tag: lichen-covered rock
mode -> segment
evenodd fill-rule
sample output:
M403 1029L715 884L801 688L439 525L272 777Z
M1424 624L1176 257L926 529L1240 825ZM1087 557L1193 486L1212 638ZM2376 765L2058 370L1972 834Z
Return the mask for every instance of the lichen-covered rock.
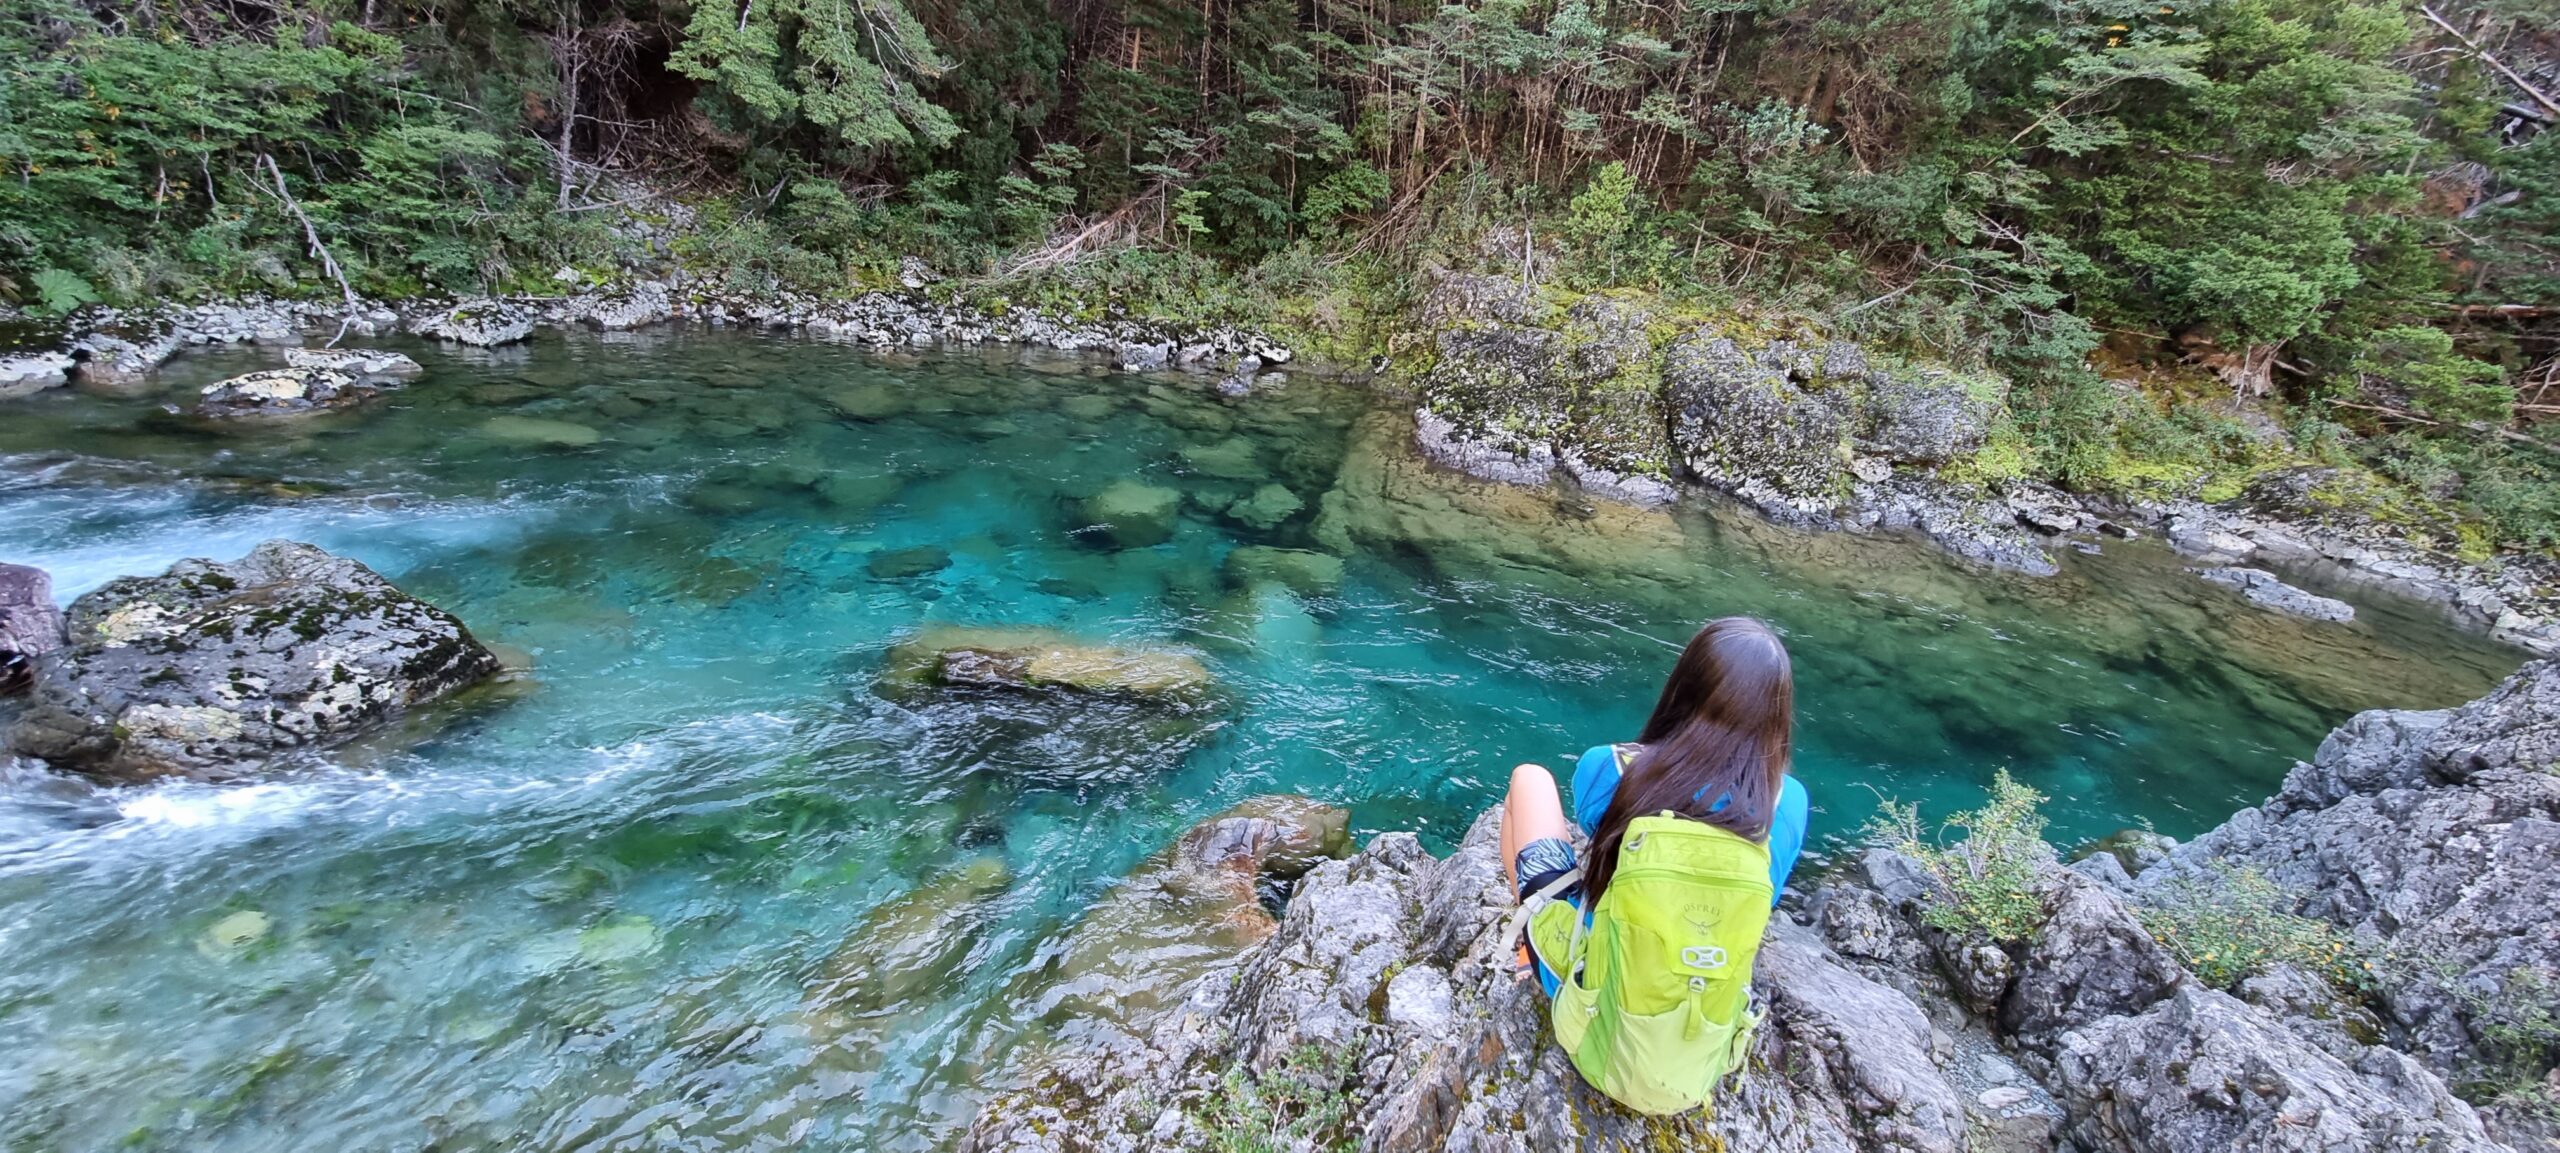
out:
M35 659L61 648L64 642L64 616L53 602L49 574L30 566L0 563L0 697L23 693L32 685Z
M1456 438L1472 445L1512 454L1551 453L1570 426L1568 379L1563 369L1564 340L1560 334L1544 328L1486 326L1447 329L1436 335L1437 358L1421 382L1425 410L1448 422Z
M1558 451L1578 481L1615 498L1654 503L1669 499L1670 490L1664 482L1677 473L1678 463L1663 402L1661 358L1653 347L1651 313L1632 302L1596 294L1578 301L1568 312L1564 336L1569 374L1568 408L1569 431ZM1615 486L1626 486L1623 492L1605 491Z
M1902 462L1934 466L1967 456L1983 448L2004 397L1997 379L1961 376L1942 369L1899 368L1864 372L1865 394L1857 412L1856 439L1858 450ZM1846 355L1831 357L1845 369L1850 362Z
M83 355L76 372L83 385L109 390L118 390L141 384L182 346L182 339L173 332L136 331L128 334L94 333L75 343L75 353Z
M285 359L288 367L332 370L360 377L370 376L415 377L423 372L422 366L404 354L382 350L343 348L292 348L285 351Z
M461 302L448 309L419 318L412 326L414 334L478 347L491 347L520 341L529 337L539 316L531 309L493 298L476 298Z
M1663 376L1672 438L1689 475L1771 513L1823 513L1844 495L1849 407L1838 393L1810 391L1797 379L1805 374L1769 363L1784 357L1750 355L1729 338L1705 328L1681 337L1666 354Z
M673 317L674 307L668 288L661 282L640 281L623 291L587 299L581 302L582 320L605 331L625 331L664 322Z
M2299 912L2332 922L2403 963L2379 965L2379 999L2392 1040L2442 1070L2465 1075L2483 1072L2480 1038L2500 1021L2560 1010L2560 841L2560 661L2530 663L2488 696L2451 712L2364 712L2333 731L2308 764L2297 765L2275 797L2182 846L2138 880L2147 889L2233 865L2253 867L2300 898Z
M203 388L196 411L208 417L231 417L295 415L354 405L381 392L378 382L329 368L286 368L257 371L217 382Z
M2352 1067L2291 1033L2269 1016L2225 994L2189 983L2139 1016L2109 1016L2058 1038L2056 1095L2066 1107L2072 1137L2087 1148L2142 1153L2318 1151L2322 1153L2379 1153L2424 1150L2446 1153L2505 1153L2483 1130L2476 1114L2415 1060L2386 1048L2367 1048Z
M2286 583L2272 573L2254 568L2229 567L2205 570L2200 575L2206 581L2234 589L2251 602L2276 611L2316 620L2343 622L2352 620L2355 614L2353 606L2338 600L2313 594Z
M403 593L365 566L302 543L270 540L237 562L182 561L161 576L121 578L76 600L68 612L69 645L39 661L35 694L9 735L15 750L62 767L114 779L230 776L279 751L328 745L497 672L500 662L451 615Z

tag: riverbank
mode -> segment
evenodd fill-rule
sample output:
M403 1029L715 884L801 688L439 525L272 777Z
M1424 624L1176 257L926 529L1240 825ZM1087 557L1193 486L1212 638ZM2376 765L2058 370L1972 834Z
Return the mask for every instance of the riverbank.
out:
M1543 997L1512 975L1500 928L1509 904L1495 855L1499 812L1485 813L1450 857L1434 859L1410 835L1389 834L1304 876L1271 937L1162 998L1175 1007L1135 1028L1093 1027L1025 1071L982 1112L963 1149L981 1151L1359 1147L1363 1150L1729 1149L2205 1153L2236 1149L2544 1151L2555 1147L2552 1019L2560 1012L2560 909L2546 883L2560 835L2560 664L2530 665L2491 695L2454 711L2365 713L2339 728L2269 801L2184 846L2133 836L2066 867L2040 841L1995 838L1988 821L1958 844L1882 846L1783 901L1761 950L1755 988L1767 1015L1745 1071L1709 1116L1634 1117L1587 1090L1548 1037ZM1947 883L1981 865L2014 888L1996 895ZM1993 901L2030 910L2025 918L1982 915Z
M866 351L685 322L642 333L578 332L491 351L383 335L422 372L347 407L271 420L201 414L201 388L286 359L266 345L181 355L129 396L58 390L16 406L1 434L0 536L74 602L192 556L228 561L277 536L317 544L461 621L518 675L415 710L344 745L301 742L233 785L99 783L14 770L0 799L0 900L16 925L0 956L27 992L0 1014L0 1039L56 1079L0 1087L0 1140L250 1150L283 1125L353 1149L427 1125L460 1145L665 1123L684 1140L948 1149L1015 1054L1074 1040L1088 1009L1152 1004L1163 976L1243 944L1267 884L1167 852L1192 824L1268 793L1302 793L1351 810L1361 833L1416 828L1434 853L1460 842L1500 767L1634 726L1667 651L1706 613L1750 613L1786 629L1807 695L1798 770L1823 805L1826 838L1860 826L1878 787L1940 813L1975 802L1988 764L2006 763L2054 796L2054 826L2074 841L2142 821L2187 837L2278 785L2266 750L2305 748L2358 708L2473 698L2514 668L2514 656L2374 600L2346 627L2264 612L2193 579L2154 541L2129 542L2042 579L1978 570L1921 541L1786 529L1713 498L1648 507L1475 480L1420 458L1409 403L1362 384L1310 377L1227 397L1210 374L1123 372L1101 356L1006 348ZM1177 706L1012 685L1083 676L1033 653L1071 639L1122 650L1207 694ZM175 709L226 708L238 685L182 693L146 665L130 691ZM979 628L939 662L940 689L909 684L916 642ZM337 640L301 637L299 618L270 640L315 658Z
M2538 655L2560 654L2560 560L2511 552L2488 562L2449 555L2358 510L2353 478L2331 468L2277 471L2222 502L2082 497L2018 475L2014 446L1999 439L2006 384L1994 376L1902 361L1843 341L1797 343L1714 322L1654 314L1642 301L1595 294L1542 324L1517 287L1493 278L1446 273L1414 313L1400 353L1358 373L1416 398L1416 445L1430 460L1482 478L1647 507L1711 492L1780 523L1809 530L1916 534L1975 564L2038 576L2053 575L2057 550L2099 551L2109 539L2154 532L2196 563L2198 573L2271 610L2339 620L2354 610L2322 592L2368 589L2437 606L2452 623ZM675 274L541 297L341 303L267 299L134 310L88 308L8 356L0 398L70 383L110 390L135 387L184 349L247 343L289 345L402 332L479 348L504 348L546 328L626 332L678 321L792 332L881 349L1008 344L1104 354L1123 370L1197 372L1238 394L1303 371L1346 371L1302 360L1283 342L1247 329L1065 314L936 291L931 271L911 264L904 288L834 300L789 293L738 295Z

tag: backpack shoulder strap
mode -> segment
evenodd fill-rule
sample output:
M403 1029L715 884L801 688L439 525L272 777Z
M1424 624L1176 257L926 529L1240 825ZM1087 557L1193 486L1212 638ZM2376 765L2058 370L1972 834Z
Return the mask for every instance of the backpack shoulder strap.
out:
M1531 919L1548 903L1556 899L1567 889L1579 883L1583 875L1582 870L1577 866L1525 897L1506 921L1503 931L1501 949L1497 956L1507 956L1516 950Z

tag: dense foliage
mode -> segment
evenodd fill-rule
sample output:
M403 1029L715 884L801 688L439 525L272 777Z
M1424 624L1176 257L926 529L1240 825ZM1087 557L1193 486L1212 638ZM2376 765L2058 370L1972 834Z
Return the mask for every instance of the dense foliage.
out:
M334 293L317 255L324 248L358 290L516 289L634 255L626 187L677 187L697 210L666 254L713 276L832 292L879 281L903 254L1030 292L1112 293L1133 307L1321 329L1350 343L1407 299L1422 268L1498 263L1487 236L1554 252L1538 276L1559 292L1638 287L1682 305L1804 315L1851 335L2001 366L2018 382L2006 452L2067 485L2224 493L2271 463L2323 462L2371 473L2469 542L2560 548L2560 466L2534 422L2560 411L2560 134L2560 8L2545 0L1658 0L145 0L0 0L0 157L0 293L33 308L251 289ZM2243 408L2285 411L2288 439L2250 434Z

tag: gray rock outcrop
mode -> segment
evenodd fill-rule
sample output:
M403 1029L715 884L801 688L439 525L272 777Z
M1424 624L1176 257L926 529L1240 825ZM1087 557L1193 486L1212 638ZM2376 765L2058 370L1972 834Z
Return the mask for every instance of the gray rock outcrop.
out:
M1435 860L1408 835L1388 834L1347 860L1319 864L1302 879L1270 939L1235 961L1193 981L1171 1009L1133 1031L1096 1030L990 1103L963 1144L965 1150L1125 1150L1217 1147L1214 1115L1230 1069L1281 1076L1314 1051L1338 1055L1346 1110L1340 1135L1367 1150L1527 1150L1725 1147L1760 1150L1904 1150L1959 1153L1967 1121L1963 1096L1937 1068L1931 1025L1902 995L1843 966L1811 932L1780 917L1762 954L1759 985L1770 1006L1751 1069L1712 1119L1632 1116L1591 1092L1545 1034L1543 994L1513 977L1499 938L1508 903L1495 863L1497 824L1488 814L1449 859Z
M2208 569L2200 574L2204 580L2236 590L2247 600L2275 611L2317 620L2340 622L2352 620L2355 614L2353 606L2338 600L2313 594L2286 583L2274 574L2261 569L2238 567Z
M42 351L0 357L0 400L25 396L67 383L75 360L66 352Z
M2147 889L2210 875L2217 866L2250 866L2299 898L2299 913L2329 921L2385 955L2375 974L2381 1017L2393 1043L2455 1077L2542 1075L2543 1069L2494 1068L2499 1061L2532 1055L2494 1052L2493 1040L2527 1021L2560 1015L2560 811L2560 661L2530 664L2488 696L2455 710L2364 712L2332 732L2310 762L2296 765L2275 797L2182 846L2138 880Z
M477 298L464 301L442 311L422 317L412 323L411 330L418 335L479 347L491 347L520 341L529 337L539 317L532 309L493 298Z
M2055 1093L2071 1119L2069 1132L2084 1147L2133 1153L2201 1153L2208 1150L2494 1150L2476 1115L2418 1062L2389 1048L2367 1047L2352 1067L2287 1030L2273 1017L2226 994L2188 984L2144 1013L2104 1017L2061 1038Z
M381 392L380 378L358 376L335 368L293 367L258 371L225 379L203 388L196 409L200 415L219 418L296 415L352 406Z
M160 576L119 578L69 606L67 646L38 660L34 696L7 736L14 751L95 776L123 780L174 776L229 777L278 752L331 744L499 671L499 661L452 615L405 594L361 564L300 542L269 541L238 562L182 561Z
M50 576L42 570L28 566L0 563L0 697L25 692L32 684L35 660L62 647L64 640L63 616L52 600Z
M1238 1138L1237 1100L1287 1094L1323 1126L1257 1136L1285 1147L1355 1144L1363 1150L1730 1149L2188 1153L2240 1150L2503 1153L2545 1147L2539 1116L2494 1103L2483 1115L2448 1086L2531 1084L2549 1076L2550 1052L2512 1044L2560 1014L2560 920L2550 879L2560 858L2560 665L2546 661L2459 711L2364 714L2338 729L2273 799L2185 845L2122 837L2137 870L2107 845L2083 859L2101 870L2038 866L2036 926L2012 942L1949 930L1925 914L1948 894L1925 864L1879 848L1771 921L1754 980L1767 1016L1749 1062L1710 1115L1658 1120L1630 1115L1585 1088L1545 1027L1545 998L1512 976L1499 931L1509 903L1495 858L1498 816L1485 814L1446 860L1397 833L1306 874L1268 939L1160 996L1158 1014L1076 1023L988 1101L963 1145L975 1151L1223 1148ZM2217 990L2150 933L2147 903L2173 899L2173 887L2244 865L2301 895L2301 909L2420 967L2380 966L2373 1013L2331 980L2279 962Z

